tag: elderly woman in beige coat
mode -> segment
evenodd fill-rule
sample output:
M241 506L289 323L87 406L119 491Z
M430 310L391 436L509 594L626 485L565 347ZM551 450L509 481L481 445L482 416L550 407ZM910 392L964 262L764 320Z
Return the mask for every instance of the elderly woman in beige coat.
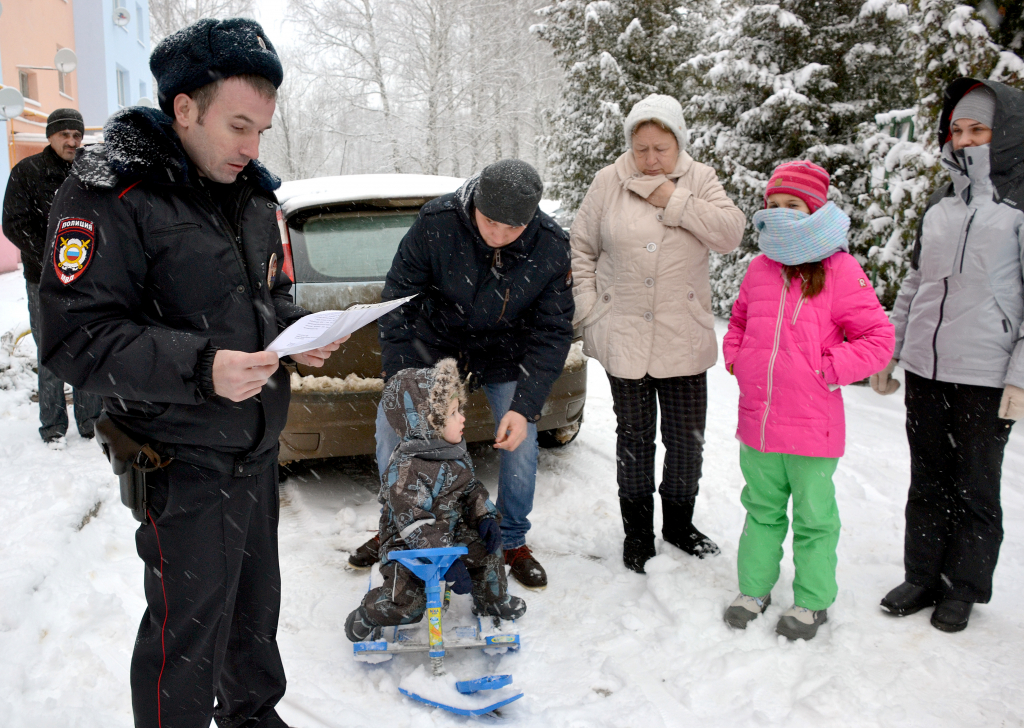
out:
M680 103L670 96L652 95L635 104L624 124L627 151L596 175L571 228L572 266L574 279L575 325L583 330L585 354L597 359L608 372L617 422L617 479L625 536L623 558L627 567L643 574L645 562L655 555L653 516L656 415L660 401L662 442L666 450L661 486L664 540L697 557L719 553L716 544L693 526L692 519L700 475L707 404L706 372L718 359L709 278L709 250L727 254L740 244L745 217L727 196L714 171L687 155L685 125Z

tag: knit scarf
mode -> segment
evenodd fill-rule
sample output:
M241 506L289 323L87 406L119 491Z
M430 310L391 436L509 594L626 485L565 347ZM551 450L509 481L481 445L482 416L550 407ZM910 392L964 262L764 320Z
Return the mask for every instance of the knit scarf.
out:
M828 202L811 215L796 210L784 208L763 209L754 214L753 223L758 235L758 244L762 252L769 258L784 265L796 266L804 263L822 261L838 251L849 251L847 233L850 223L849 217L832 203Z

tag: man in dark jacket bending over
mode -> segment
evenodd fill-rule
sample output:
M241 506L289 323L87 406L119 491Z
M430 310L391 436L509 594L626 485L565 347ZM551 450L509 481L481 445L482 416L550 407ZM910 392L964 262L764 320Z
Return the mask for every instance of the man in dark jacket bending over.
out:
M48 146L41 152L20 161L12 170L4 198L3 217L3 234L20 250L26 282L30 325L37 347L40 343L39 322L39 289L49 215L54 196L70 173L76 151L81 145L85 129L82 115L76 109L62 108L49 114L46 127ZM38 393L41 425L39 431L43 441L60 444L68 428L68 420L63 381L48 369L38 365ZM100 397L74 388L74 414L79 434L87 438L93 437L95 420L99 417L102 405Z
M501 451L497 507L503 516L501 525L504 556L513 576L528 588L543 588L547 583L546 573L525 544L534 497L538 451L536 423L552 386L562 372L572 337L573 300L568 236L552 219L538 209L543 187L537 172L525 162L510 159L493 163L455 192L427 203L399 246L381 296L385 301L420 293L416 299L379 320L384 380L408 367L423 368L446 356L456 358L464 375L469 375L471 385L483 386L497 425L495 447ZM379 408L376 429L378 468L384 468L399 439ZM349 558L353 566L367 566L377 559L377 542L371 539Z
M106 414L123 433L157 452L156 468L145 477L149 502L136 536L137 551L145 563L144 586L148 607L140 625L130 668L135 726L208 726L214 716L220 726L283 727L274 707L286 690L276 637L281 585L278 558L277 442L287 418L290 382L275 353L263 351L283 327L308 313L291 302L291 281L279 273L283 253L274 191L281 182L257 162L260 134L270 127L283 70L272 44L255 21L204 19L168 37L155 48L149 65L158 82L161 111L134 106L116 113L105 126L105 143L84 150L54 202L42 279L42 361L68 381L103 395ZM291 357L306 365L319 366L338 344Z

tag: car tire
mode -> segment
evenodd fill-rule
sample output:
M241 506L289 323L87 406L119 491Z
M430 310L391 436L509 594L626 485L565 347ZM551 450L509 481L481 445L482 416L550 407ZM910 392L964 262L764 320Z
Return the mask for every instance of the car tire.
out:
M565 446L574 441L579 433L583 418L570 425L552 430L538 431L537 436L539 446L546 449L560 448Z

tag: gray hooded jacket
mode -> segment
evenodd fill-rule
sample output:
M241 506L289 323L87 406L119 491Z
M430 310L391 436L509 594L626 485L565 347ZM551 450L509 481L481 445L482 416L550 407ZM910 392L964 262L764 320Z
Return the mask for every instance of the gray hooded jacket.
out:
M1000 83L961 78L948 87L939 134L943 145L942 162L953 178L942 197L924 214L911 268L902 285L891 315L897 336L894 354L904 369L922 377L956 383L1002 388L1006 383L1024 388L1024 356L1021 343L1024 318L1024 160L1024 94ZM949 118L955 104L979 82L996 92L997 102L992 143L986 145L953 151L949 136Z

